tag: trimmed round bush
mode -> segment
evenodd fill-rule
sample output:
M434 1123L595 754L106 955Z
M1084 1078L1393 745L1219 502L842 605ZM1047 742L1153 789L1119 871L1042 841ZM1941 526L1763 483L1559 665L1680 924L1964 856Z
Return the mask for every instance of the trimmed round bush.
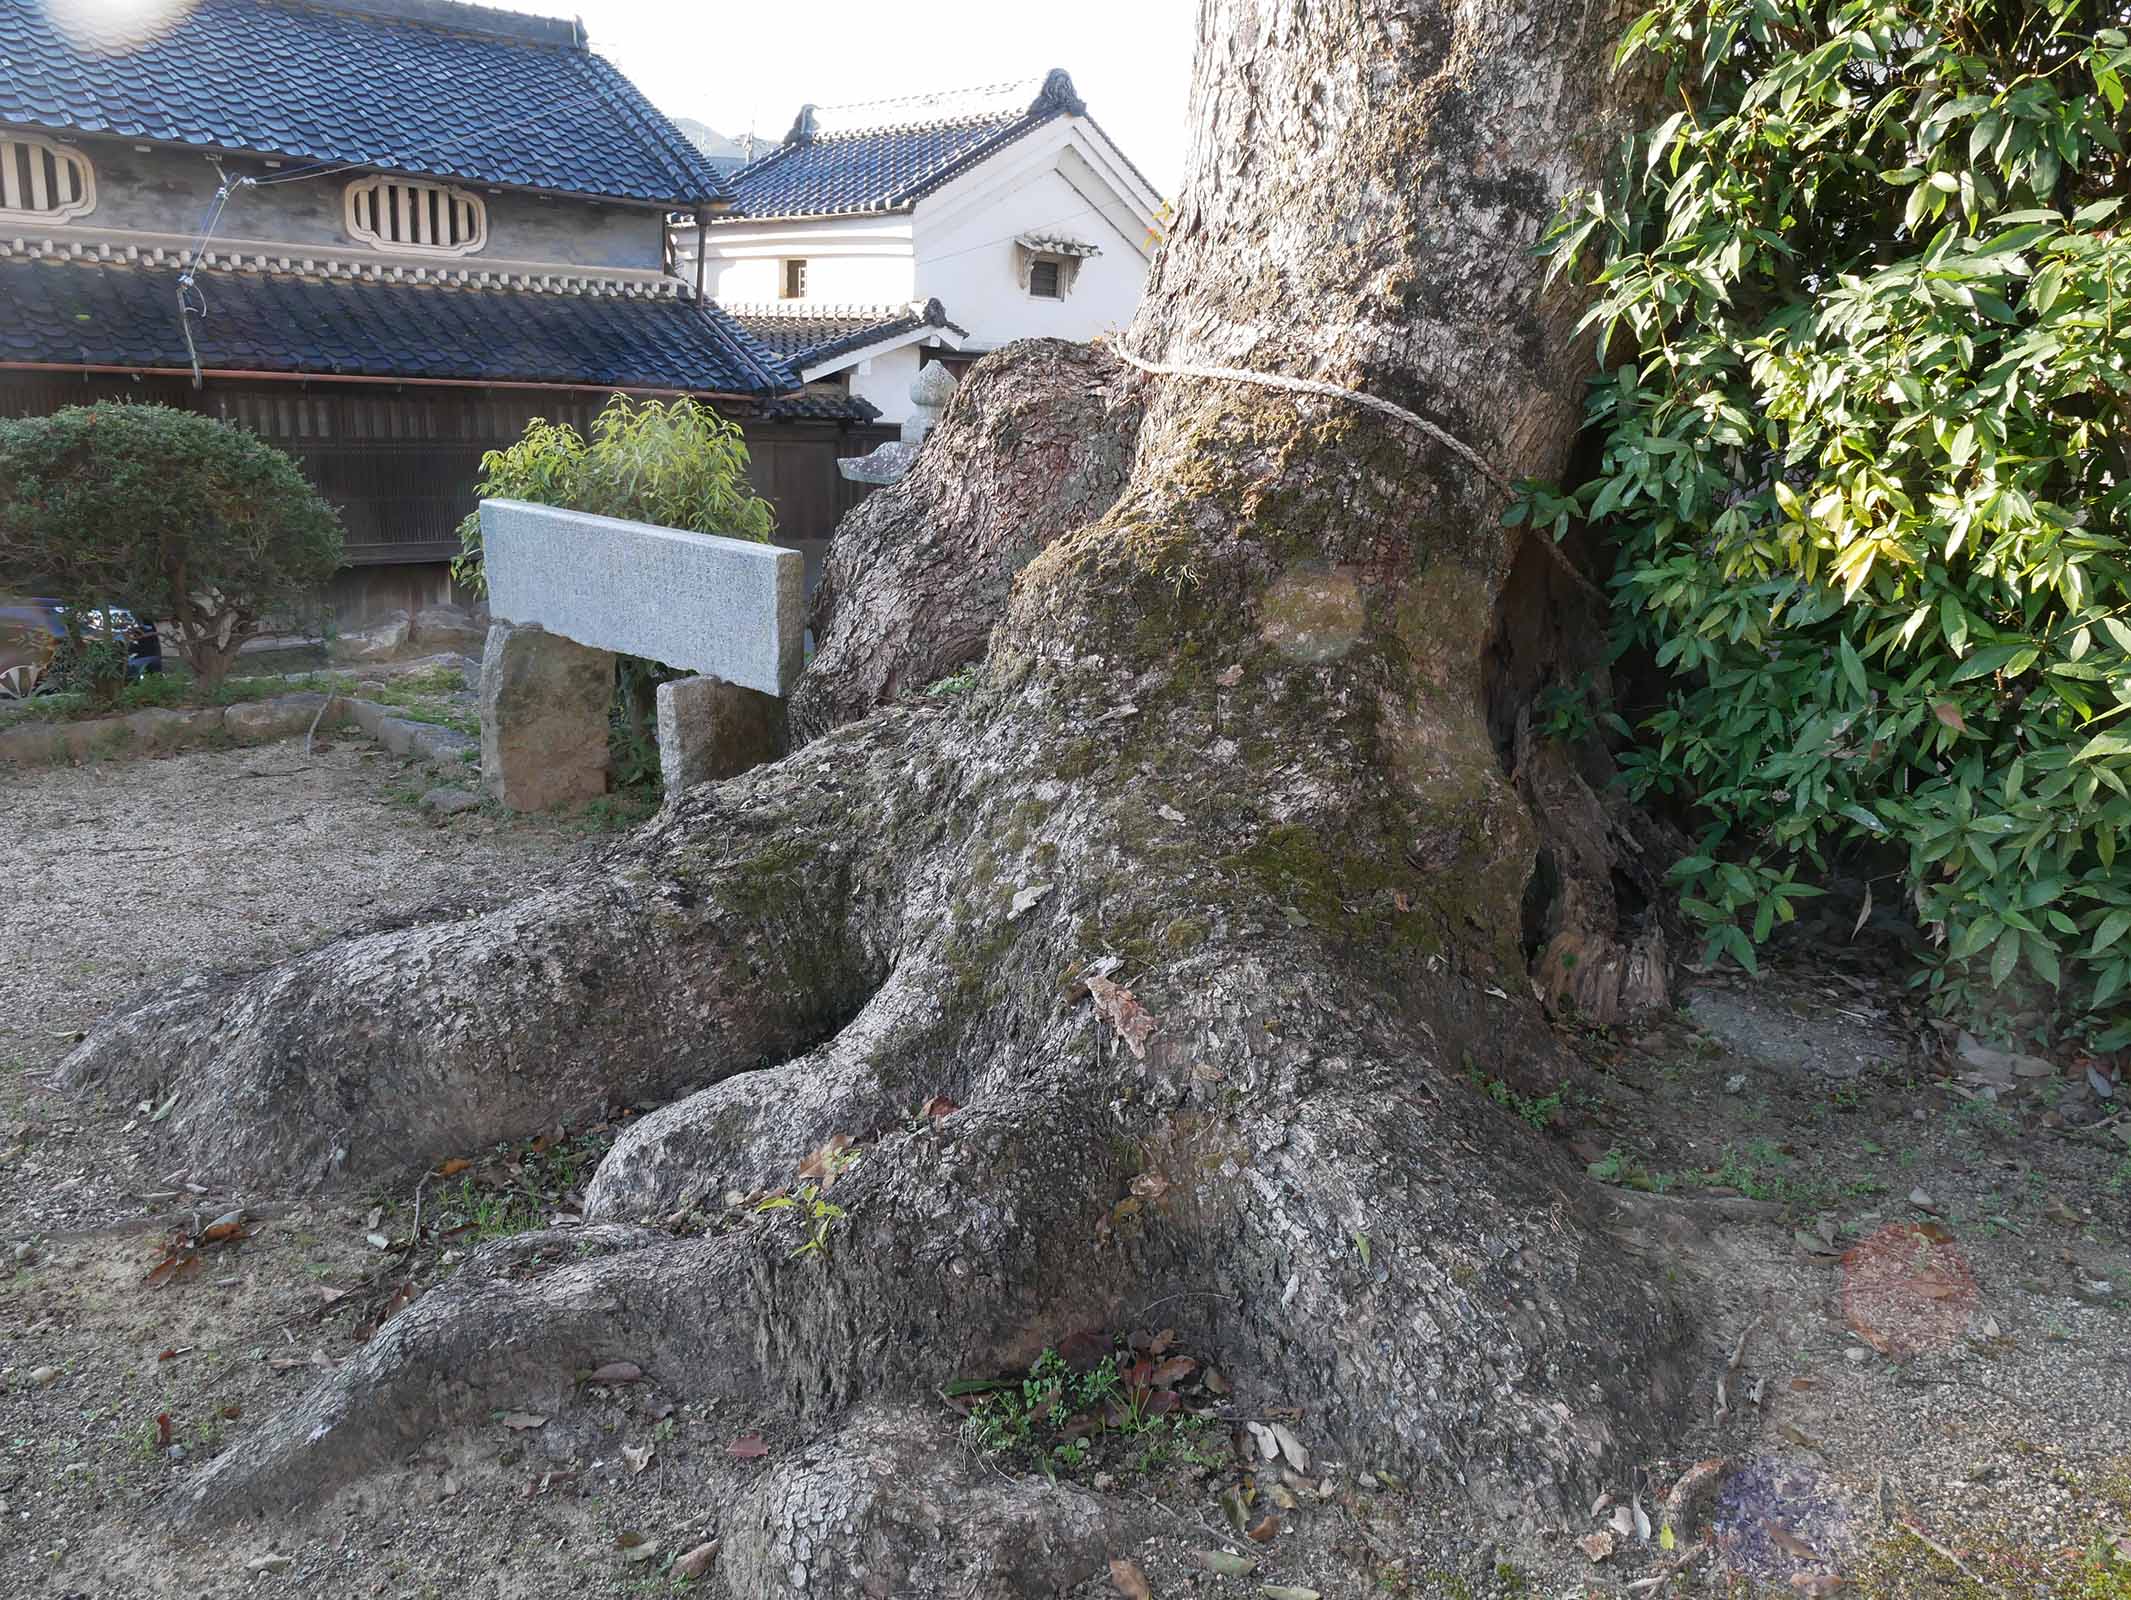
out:
M157 405L102 402L37 417L0 420L0 587L40 592L76 606L124 605L156 618L204 687L219 685L241 647L269 621L288 624L316 609L322 587L342 562L339 518L289 456L241 428L198 414Z

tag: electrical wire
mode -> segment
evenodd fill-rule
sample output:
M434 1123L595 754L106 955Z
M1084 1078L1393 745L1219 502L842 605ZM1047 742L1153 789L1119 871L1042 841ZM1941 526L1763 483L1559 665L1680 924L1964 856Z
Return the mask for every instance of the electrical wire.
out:
M177 278L176 293L181 333L187 348L193 389L198 390L204 386L204 376L192 327L192 319L196 316L204 321L208 314L207 299L196 283L197 270L232 195L237 189L253 186L254 180L247 176L232 180L220 164L216 163L218 186L189 259ZM193 298L198 300L197 310L192 303Z

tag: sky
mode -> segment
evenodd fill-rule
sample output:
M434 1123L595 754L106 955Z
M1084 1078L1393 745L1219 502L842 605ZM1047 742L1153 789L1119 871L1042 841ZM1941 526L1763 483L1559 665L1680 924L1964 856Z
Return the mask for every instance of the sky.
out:
M1064 5L1013 5L997 0L760 0L752 4L678 4L673 0L489 0L515 9L582 18L594 47L613 61L668 115L694 117L727 134L781 139L802 103L832 105L1036 77L1052 67L1066 68L1093 116L1164 195L1174 196L1182 163L1197 0L1076 0Z

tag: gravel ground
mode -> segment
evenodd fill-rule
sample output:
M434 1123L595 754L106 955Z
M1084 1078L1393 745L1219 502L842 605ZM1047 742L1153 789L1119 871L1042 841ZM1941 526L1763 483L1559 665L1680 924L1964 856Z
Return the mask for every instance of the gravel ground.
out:
M585 836L550 825L477 813L440 826L406 802L432 781L350 732L304 758L301 741L148 760L9 772L0 786L0 862L7 863L0 940L0 1123L74 1124L78 1110L41 1092L38 1081L85 1029L129 998L198 970L256 967L366 924L405 918L433 904L472 905L505 897L531 867L583 846ZM68 1164L57 1156L0 1164L0 1212L32 1228L75 1227L121 1215L129 1202L121 1186L58 1169Z
M1553 1104L1473 1106L1474 1117L1524 1115L1629 1195L1645 1261L1701 1309L1707 1338L1683 1384L1690 1418L1661 1457L1625 1466L1607 1502L1527 1539L1411 1493L1366 1462L1315 1462L1331 1496L1303 1495L1264 1548L1225 1537L1262 1562L1247 1578L1211 1574L1193 1556L1225 1541L1218 1498L1235 1467L1116 1486L1163 1531L1128 1550L1158 1596L1262 1600L1266 1582L1336 1600L1368 1594L1461 1600L1583 1595L1856 1596L1860 1600L2131 1600L2131 1119L2069 1060L1990 1099L1972 1099L1886 965L1855 959L1832 938L1808 958L1754 980L1707 981L1638 1037L1584 1039L1592 1073ZM227 1202L138 1167L146 1111L62 1100L42 1080L80 1031L138 992L200 968L254 966L366 924L496 903L545 865L597 843L576 831L476 812L439 825L405 802L426 780L352 737L306 762L299 743L14 776L0 790L0 858L9 864L0 973L0 1252L0 1383L0 1597L35 1597L482 1596L568 1600L681 1592L669 1560L709 1538L761 1463L732 1458L730 1440L784 1421L675 1404L652 1383L549 1397L550 1424L411 1439L405 1462L308 1515L177 1545L160 1532L157 1501L436 1281L478 1240L529 1222L497 1212L519 1157L483 1155L456 1201L432 1184L430 1202L470 1219L401 1261L365 1240L403 1227L404 1194L256 1206L254 1231L161 1288L146 1282L172 1229ZM1672 1554L1636 1532L1698 1461L1719 1461ZM1100 1573L1069 1591L1078 1600L1118 1593Z

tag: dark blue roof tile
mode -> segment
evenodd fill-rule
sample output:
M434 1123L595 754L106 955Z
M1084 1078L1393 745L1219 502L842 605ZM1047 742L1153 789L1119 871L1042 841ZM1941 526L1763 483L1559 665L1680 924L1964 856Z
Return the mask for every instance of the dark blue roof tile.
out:
M804 107L782 146L730 176L734 205L728 216L748 220L902 210L1004 147L1061 116L1081 115L1085 109L1065 72L1055 69L1042 80L841 108Z
M542 382L767 396L796 386L783 364L714 306L683 301L300 278L289 275L212 271L198 276L197 295L207 310L191 324L203 367L220 370L493 382ZM189 362L177 312L176 272L107 264L0 260L0 299L11 311L4 325L10 359L43 364L185 369Z
M161 34L129 38L118 15L79 5L66 7L69 33L52 20L44 0L0 0L0 122L87 133L113 128L131 137L260 153L333 167L354 166L667 205L690 205L725 197L721 180L691 143L611 65L587 49L575 24L438 0L198 0Z
M789 365L795 374L843 354L931 326L967 338L966 331L949 320L939 300L930 300L921 308L908 307L856 308L850 311L810 314L798 310L742 308L732 311L732 319L768 351Z

